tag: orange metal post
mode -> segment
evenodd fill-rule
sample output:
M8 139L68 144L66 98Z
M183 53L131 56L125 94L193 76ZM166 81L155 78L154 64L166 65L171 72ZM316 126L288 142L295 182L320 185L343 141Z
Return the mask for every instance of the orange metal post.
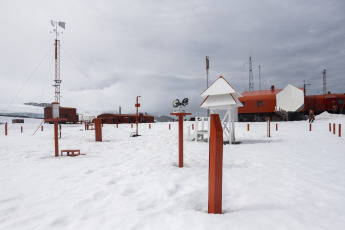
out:
M267 121L267 131L268 133L267 134L269 138L270 136L270 119L268 116Z
M116 124L116 128L118 128L118 124Z
M218 214L222 214L222 178L223 156L223 132L219 114L211 114L209 150L209 177L208 208L208 213Z
M333 134L335 134L335 123L333 123Z
M194 124L192 124L192 130L194 130Z
M329 123L329 130L331 133L331 123Z
M171 128L171 124L169 124L169 131Z
M54 123L54 132L55 148L55 157L58 157L59 155L58 139L58 120L55 120Z
M278 124L276 122L276 131L278 131Z
M137 96L136 101L135 108L136 106L136 134L138 137L138 130L139 116L138 109L140 106L140 104L138 102L138 98L142 96Z
M341 137L341 124L339 124L339 137Z
M183 117L186 115L191 115L191 113L172 113L169 115L174 115L178 116L178 120L179 124L178 123L179 129L179 166L180 168L183 167L183 119L184 121Z
M8 132L7 134L7 129L8 123L6 121L5 126L5 136L7 136Z
M102 141L102 119L96 118L94 119L95 129L95 141L103 142Z
M250 129L250 127L248 123L247 125L247 131L251 130Z
M21 133L23 133L23 127L21 125Z
M42 127L44 126L41 126L41 130L42 132L44 128Z
M149 129L151 129L151 124L149 124Z
M309 127L309 131L313 130L312 129L312 124L310 123Z
M179 121L179 167L183 167L183 115L181 115L178 117Z

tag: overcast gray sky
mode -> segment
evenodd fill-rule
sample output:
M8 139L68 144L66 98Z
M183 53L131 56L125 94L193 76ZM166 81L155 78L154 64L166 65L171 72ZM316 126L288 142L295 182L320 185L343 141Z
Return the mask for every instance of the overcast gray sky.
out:
M60 1L36 0L27 1L1 0L0 7L1 34L0 39L0 104L19 104L25 102L54 102L54 90L52 86L54 78L54 37L50 23L51 19L66 22L66 29L61 37L61 105L77 107L79 112L92 111L115 112L121 105L123 113L134 113L135 96L140 95L141 111L157 114L169 114L172 110L172 99L190 97L190 104L186 109L197 115L206 114L199 106L203 99L199 95L206 88L205 56L210 56L210 84L222 74L240 93L248 89L248 58L252 55L255 91L259 89L258 72L258 64L262 67L262 89L268 89L272 84L277 88L284 88L288 83L298 87L303 86L303 80L310 84L307 94L322 94L322 69L327 69L327 89L335 93L345 93L345 0L263 0L259 1L241 0L150 0L142 1L136 0Z

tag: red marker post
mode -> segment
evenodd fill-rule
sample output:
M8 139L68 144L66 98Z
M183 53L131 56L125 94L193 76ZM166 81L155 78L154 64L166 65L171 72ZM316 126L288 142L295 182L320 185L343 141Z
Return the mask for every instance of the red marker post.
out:
M270 137L270 117L267 117L267 136Z
M339 124L339 137L341 137L341 124Z
M102 119L98 118L96 118L94 119L95 129L95 141L102 142Z
M186 113L182 112L180 113L176 112L178 113L170 113L170 115L174 115L178 117L179 127L179 166L180 168L183 167L183 117L187 115L191 115L191 113Z
M6 121L5 126L5 135L6 137L8 133L7 132L8 123Z
M139 101L138 103L138 98L142 96L137 96L136 101L135 108L136 106L136 134L138 137L138 130L139 116L138 109L140 106Z
M335 122L333 125L333 134L335 134Z
M42 132L44 128L42 127L44 126L41 126L41 130Z
M219 114L211 114L210 125L209 153L209 181L208 204L208 213L218 214L222 214L222 178L223 156L223 132Z
M309 127L309 131L312 131L312 124L310 123Z
M59 155L58 137L58 127L59 129L58 123L61 121L67 121L67 119L45 119L45 122L54 122L54 135L55 151L55 157L58 157Z
M21 125L21 133L23 133L23 127Z
M250 129L250 127L248 123L247 125L247 131L251 130Z
M276 131L278 131L278 124L276 122Z

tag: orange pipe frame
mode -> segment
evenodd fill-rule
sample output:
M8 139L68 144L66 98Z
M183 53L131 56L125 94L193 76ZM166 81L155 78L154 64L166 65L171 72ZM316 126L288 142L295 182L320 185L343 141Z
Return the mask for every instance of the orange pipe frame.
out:
M95 127L95 141L103 142L102 141L102 119L97 118L97 120L95 117L94 121Z
M208 213L218 214L222 214L222 178L223 156L223 132L219 114L211 114L210 127L209 152L209 176L208 207Z

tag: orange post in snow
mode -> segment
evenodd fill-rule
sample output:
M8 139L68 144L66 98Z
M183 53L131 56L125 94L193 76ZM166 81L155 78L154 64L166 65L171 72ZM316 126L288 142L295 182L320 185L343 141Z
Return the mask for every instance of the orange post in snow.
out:
M96 118L94 119L95 129L95 141L103 142L102 141L102 119L98 118Z
M329 132L331 132L331 123L329 123Z
M335 134L335 123L333 123L333 134Z
M171 124L169 124L169 131L171 128Z
M55 157L58 157L59 155L58 137L58 130L59 126L58 126L59 121L67 121L67 119L45 119L45 122L54 122L54 135L55 151Z
M267 136L270 137L270 117L268 117L267 120Z
M137 96L136 101L135 108L136 106L136 134L138 137L138 130L139 116L138 109L140 106L139 101L138 103L138 98L142 96Z
M176 112L178 113L170 113L170 115L176 115L178 117L179 127L179 166L180 168L183 167L183 117L187 115L191 115L191 113L187 113L181 112L182 113Z
M192 124L192 130L194 130L194 124Z
M312 124L310 123L309 127L309 131L313 130L312 129Z
M151 129L151 124L149 124L149 129Z
M23 127L21 125L21 133L23 133Z
M250 129L250 127L248 123L247 125L247 131L251 130Z
M116 124L116 128L118 128L118 124Z
M278 124L276 122L276 131L278 131Z
M8 132L7 134L7 129L8 123L6 121L5 126L5 136L7 136Z
M133 124L131 124L131 128L133 128Z
M211 114L210 125L209 153L209 186L208 197L208 213L218 214L222 214L222 178L223 156L223 132L219 114Z
M341 124L339 124L339 137L341 137Z
M41 126L41 130L42 132L44 128L42 127L44 126Z

